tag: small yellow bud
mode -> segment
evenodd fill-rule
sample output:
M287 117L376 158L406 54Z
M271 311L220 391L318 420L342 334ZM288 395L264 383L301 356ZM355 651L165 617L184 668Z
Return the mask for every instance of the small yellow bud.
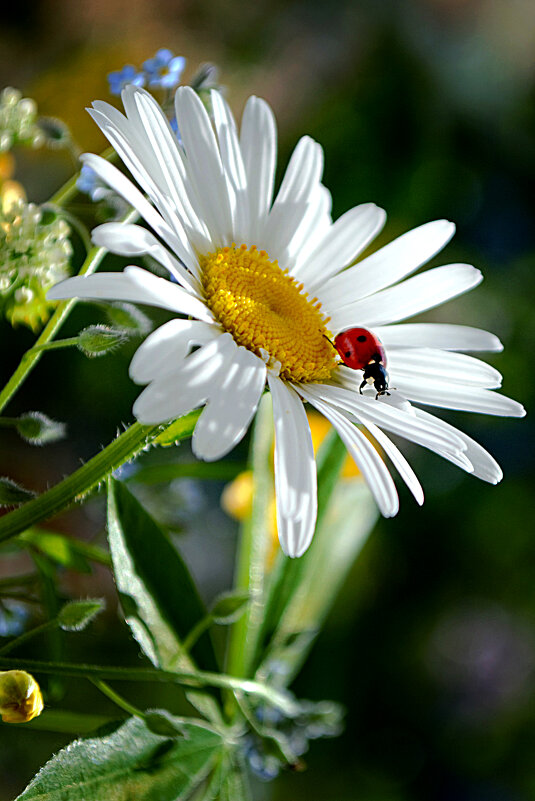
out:
M40 687L31 674L20 670L11 670L9 671L0 671L0 714L4 723L15 723L28 722L42 713L44 705Z

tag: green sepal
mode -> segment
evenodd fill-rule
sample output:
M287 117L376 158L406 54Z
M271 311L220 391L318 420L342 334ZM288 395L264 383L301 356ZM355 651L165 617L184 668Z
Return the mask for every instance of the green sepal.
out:
M57 619L59 627L65 631L76 632L84 630L105 607L105 603L104 599L86 599L88 600L73 601L66 603L61 609L58 614Z
M22 504L31 500L36 496L36 493L23 487L18 483L7 477L0 477L0 507L5 506L13 506Z
M237 590L221 593L214 601L210 609L210 614L215 624L224 625L234 623L245 611L250 599L250 594L246 591Z
M82 330L78 335L77 346L80 351L86 356L90 358L99 357L113 352L129 338L129 333L123 329L113 328L99 324L90 326Z
M53 420L43 413L34 411L25 413L17 418L15 425L18 434L27 442L33 445L41 446L55 442L64 438L66 434L66 427L64 423Z

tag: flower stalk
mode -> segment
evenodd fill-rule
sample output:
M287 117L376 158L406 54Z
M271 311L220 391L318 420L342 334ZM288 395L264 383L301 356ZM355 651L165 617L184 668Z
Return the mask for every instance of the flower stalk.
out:
M35 525L41 521L53 517L76 502L80 501L99 486L106 476L126 462L135 457L163 431L162 425L151 426L134 423L99 453L72 474L46 492L0 519L0 542L10 539L31 526ZM200 412L196 411L182 417L180 430L176 430L176 441L191 436ZM175 420L174 427L178 428Z

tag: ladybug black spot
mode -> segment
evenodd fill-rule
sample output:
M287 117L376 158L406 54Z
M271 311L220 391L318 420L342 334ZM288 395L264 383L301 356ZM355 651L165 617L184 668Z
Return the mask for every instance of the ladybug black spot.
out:
M360 335L357 337L357 341L362 342L363 342L367 341L367 337L364 335Z
M346 351L345 353L345 357L348 358L351 356L351 352L350 351Z

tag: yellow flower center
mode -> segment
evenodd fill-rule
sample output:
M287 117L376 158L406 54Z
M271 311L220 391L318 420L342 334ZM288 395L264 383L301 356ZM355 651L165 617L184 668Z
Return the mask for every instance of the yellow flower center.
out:
M226 331L230 332L237 343L261 356L267 351L271 363L280 362L280 378L295 382L323 381L329 378L337 363L336 352L328 340L332 337L326 327L328 319L321 311L321 305L316 297L310 300L302 285L280 268L277 261L271 261L265 251L258 251L255 246L242 245L222 248L202 258L203 282L207 304Z

